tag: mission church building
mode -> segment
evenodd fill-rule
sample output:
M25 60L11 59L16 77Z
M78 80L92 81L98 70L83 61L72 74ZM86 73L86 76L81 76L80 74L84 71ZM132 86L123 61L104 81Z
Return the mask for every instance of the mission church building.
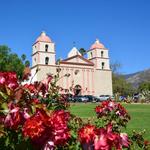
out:
M60 70L60 78L58 82L58 86L62 87L64 93L67 93L71 87L73 87L72 88L76 95L93 95L97 96L102 95L112 95L112 72L110 69L108 50L109 49L106 49L102 43L100 43L98 39L92 45L87 52L87 59L83 57L76 47L73 47L68 54L67 58L63 60L60 60L59 64L60 65L56 64L56 58L55 43L47 36L45 32L42 32L41 34L36 40L32 47L33 50L32 55L32 63L31 72L33 77L34 75L33 81L40 81L45 79L48 73L56 74L56 70L59 66ZM39 71L36 73L37 68Z

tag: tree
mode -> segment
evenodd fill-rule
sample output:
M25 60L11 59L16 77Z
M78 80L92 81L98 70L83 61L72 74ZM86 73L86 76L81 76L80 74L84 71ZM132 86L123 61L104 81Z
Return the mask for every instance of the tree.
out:
M118 62L113 62L115 63L111 63L110 67L111 69L113 74L117 74L119 69L121 68L121 64Z
M80 48L79 51L83 57L86 53L86 50L84 48Z
M150 82L143 82L139 85L138 90L145 98L145 99L150 100Z
M23 54L21 56L22 61L25 61L26 60L26 56L27 55Z
M135 91L135 90L132 86L131 84L126 81L124 76L119 73L118 72L118 71L121 66L121 64L117 62L112 64L111 63L112 74L112 78L113 92L115 96L116 99L118 99L120 95L127 96L132 96Z
M29 67L30 65L30 63L27 59L24 64L25 64L26 67Z
M27 64L29 67L29 61L24 61L26 60L26 56L27 55L23 54L20 59L17 54L11 52L10 48L8 46L4 45L0 45L0 71L11 71L16 72L19 78L22 78L24 69Z
M132 96L134 92L134 90L131 84L126 81L123 75L119 75L113 74L112 78L113 84L113 93L119 95L128 96Z

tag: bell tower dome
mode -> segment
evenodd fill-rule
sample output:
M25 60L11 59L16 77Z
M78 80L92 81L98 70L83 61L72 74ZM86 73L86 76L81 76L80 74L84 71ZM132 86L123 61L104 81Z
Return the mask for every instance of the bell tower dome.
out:
M96 40L91 46L87 53L88 59L94 63L96 68L97 69L106 70L110 70L109 57L108 53L108 49L106 49L104 45L97 39Z
M55 45L50 38L50 37L47 36L45 32L42 32L38 38L36 40L32 47L32 67L33 67L39 64L44 65L55 65Z

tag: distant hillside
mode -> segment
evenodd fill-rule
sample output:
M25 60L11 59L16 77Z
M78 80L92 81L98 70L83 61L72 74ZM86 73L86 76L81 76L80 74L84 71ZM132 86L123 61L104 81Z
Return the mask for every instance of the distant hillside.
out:
M134 87L138 87L139 84L144 81L150 81L150 69L146 69L148 70L141 71L136 73L130 74L125 75L125 77L127 81L127 82L131 83Z

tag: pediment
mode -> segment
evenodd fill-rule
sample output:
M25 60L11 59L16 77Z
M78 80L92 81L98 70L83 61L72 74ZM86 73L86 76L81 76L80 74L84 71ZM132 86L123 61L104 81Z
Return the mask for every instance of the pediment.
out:
M71 64L82 64L85 65L83 64L88 65L92 66L91 65L93 66L94 64L90 61L82 56L78 55L77 55L70 57L61 61L60 63L63 63L68 64L66 63Z

